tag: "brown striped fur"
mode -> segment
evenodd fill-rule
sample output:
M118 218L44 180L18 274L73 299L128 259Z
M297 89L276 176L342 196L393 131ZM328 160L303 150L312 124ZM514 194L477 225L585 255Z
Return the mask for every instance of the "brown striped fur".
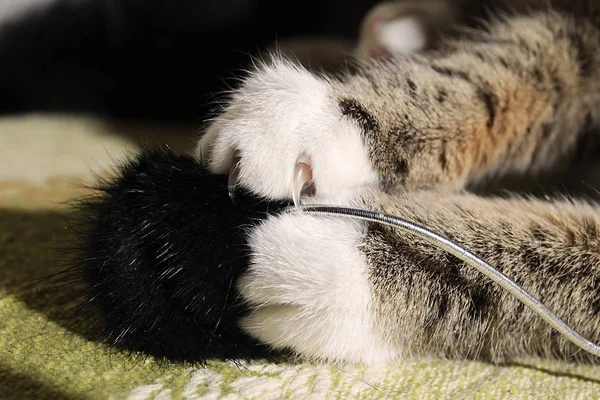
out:
M552 169L565 154L573 151L578 138L597 124L596 109L599 105L600 53L594 51L600 43L600 33L591 20L551 11L493 19L485 30L472 31L461 38L449 40L438 49L415 55L367 64L338 83L337 92L344 114L355 119L362 125L375 169L379 172L384 188L443 186L457 188L486 177L508 173L538 173Z
M483 29L470 30L443 41L424 53L369 63L336 83L343 115L356 120L363 130L374 168L379 173L383 190L394 195L377 191L367 192L362 199L365 207L404 217L435 230L476 253L537 296L569 324L588 339L600 342L600 205L570 200L545 201L531 198L485 198L460 191L467 185L505 174L534 175L565 169L566 161L578 157L577 144L597 126L600 103L600 34L592 2L558 2L552 11L545 2L518 3L509 14L494 13ZM415 355L479 358L498 362L525 355L595 360L570 343L510 295L459 260L407 234L373 225L360 245L369 262L369 276L375 296L376 312L385 339Z
M412 354L453 358L476 358L499 362L526 355L597 360L573 345L531 311L494 283L456 258L411 235L373 224L360 246L367 258L369 266L369 277L375 297L375 306L380 328L385 338L396 348L408 349ZM364 206L407 218L427 227L467 248L493 265L537 297L584 337L596 342L600 340L600 207L594 204L564 200L553 202L531 199L487 199L472 194L429 191L416 191L392 196L374 190L363 195Z

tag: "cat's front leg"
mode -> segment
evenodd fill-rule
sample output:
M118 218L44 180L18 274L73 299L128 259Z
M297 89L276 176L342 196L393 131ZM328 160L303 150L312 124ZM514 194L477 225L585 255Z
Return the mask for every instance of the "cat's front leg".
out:
M540 173L554 167L566 156L575 154L579 137L595 125L599 97L596 88L600 79L600 60L594 51L600 39L600 33L590 24L554 12L514 18L491 24L487 31L476 32L467 38L447 43L438 51L363 65L357 72L337 79L320 77L282 60L262 67L248 77L240 89L234 92L225 112L215 120L199 143L198 151L208 163L212 172L225 173L231 168L235 151L239 153L239 183L259 195L274 198L290 198L294 192L294 167L299 159L310 165L317 194L327 197L345 188L367 184L378 184L382 189L440 187L454 189L489 176L510 173Z

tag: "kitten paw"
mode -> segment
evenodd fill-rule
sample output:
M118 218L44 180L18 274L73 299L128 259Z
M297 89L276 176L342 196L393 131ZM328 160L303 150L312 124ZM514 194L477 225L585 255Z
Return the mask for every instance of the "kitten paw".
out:
M385 341L381 339L376 328L372 301L373 297L366 258L358 248L362 236L366 230L365 223L297 213L287 213L272 217L252 231L249 237L249 244L253 254L249 269L238 281L237 287L242 297L254 310L241 323L242 328L253 336L277 349L290 349L303 358L319 360L379 363L387 361L393 355Z
M319 77L292 63L279 60L262 67L247 77L239 90L235 91L224 113L215 119L198 144L196 153L214 173L224 174L231 170L237 160L236 174L238 184L257 195L273 199L290 199L298 189L295 184L296 166L299 161L309 166L309 171L305 171L319 197L329 197L348 187L377 182L377 176L371 166L362 138L362 132L355 122L344 117L337 100L331 92L331 85L325 78Z

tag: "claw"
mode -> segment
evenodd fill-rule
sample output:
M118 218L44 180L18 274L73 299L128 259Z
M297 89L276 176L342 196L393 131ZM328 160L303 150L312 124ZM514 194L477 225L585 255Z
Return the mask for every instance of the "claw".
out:
M232 204L235 204L235 192L237 184L239 173L239 164L241 157L239 156L239 152L236 151L233 156L233 165L229 172L228 183L228 194Z
M294 204L296 208L299 208L301 204L301 196L303 191L312 181L312 169L310 165L310 160L305 156L301 154L296 161L292 186L293 193L292 194Z

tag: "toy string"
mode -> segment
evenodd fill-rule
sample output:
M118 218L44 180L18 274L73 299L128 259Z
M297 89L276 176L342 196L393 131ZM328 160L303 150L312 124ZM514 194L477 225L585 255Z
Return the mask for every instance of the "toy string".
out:
M600 357L600 346L587 340L571 328L547 307L536 298L501 272L489 264L455 243L429 230L414 223L392 215L360 209L326 205L298 205L300 210L310 213L344 217L378 223L396 228L412 234L445 251L455 256L480 272L507 291L558 331L570 341L585 351L594 355ZM294 206L289 209L299 209Z

